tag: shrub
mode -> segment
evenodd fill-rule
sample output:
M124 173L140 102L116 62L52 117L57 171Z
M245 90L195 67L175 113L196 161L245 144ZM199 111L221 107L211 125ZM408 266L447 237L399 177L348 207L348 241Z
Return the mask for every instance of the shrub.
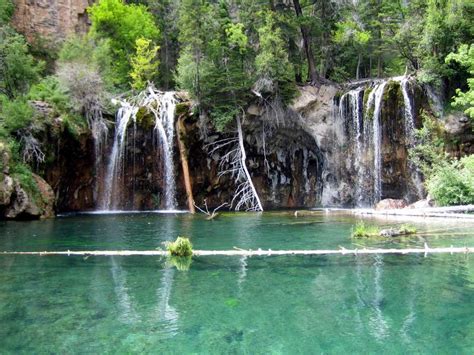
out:
M193 254L192 245L188 238L180 237L179 237L173 242L166 242L165 245L170 255L183 257L190 256Z
M0 121L5 130L10 133L14 132L20 129L25 128L32 122L34 114L33 108L24 97L19 97L15 99L11 100L7 99L5 96L1 97L0 95Z
M70 99L63 87L62 88L57 77L53 76L48 76L40 81L40 82L32 86L27 97L31 100L43 101L48 103L52 105L58 113L66 112L70 107Z
M461 159L460 161L454 161L450 163L446 163L442 164L436 168L428 179L427 186L428 191L438 204L444 206L463 204L469 204L474 203L474 154Z
M32 55L28 53L28 46L26 41L23 37L7 26L2 26L0 30L0 91L5 93L10 99L18 95L26 93L33 82L37 81L44 67L44 62L35 61Z

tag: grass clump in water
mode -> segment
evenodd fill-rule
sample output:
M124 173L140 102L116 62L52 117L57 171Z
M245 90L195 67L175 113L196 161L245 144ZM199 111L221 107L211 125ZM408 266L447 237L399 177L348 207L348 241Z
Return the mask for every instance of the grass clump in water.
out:
M172 256L183 257L187 257L192 256L193 252L192 247L192 245L189 239L184 237L179 237L173 242L166 242L165 244L166 248L170 254Z
M360 238L375 237L379 236L380 230L376 226L366 225L363 221L359 221L355 226L352 231L352 237L355 238Z
M416 234L417 232L417 231L416 227L413 226L408 224L404 224L400 226L399 230L399 234L403 235L407 235Z

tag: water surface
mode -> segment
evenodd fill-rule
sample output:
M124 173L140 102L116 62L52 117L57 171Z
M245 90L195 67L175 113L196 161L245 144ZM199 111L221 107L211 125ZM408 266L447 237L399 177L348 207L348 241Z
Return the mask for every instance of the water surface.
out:
M188 271L179 271L161 257L132 257L0 256L0 353L7 353L232 353L240 354L339 353L472 353L474 349L474 261L471 255L413 255L329 256L307 257L286 256L274 257L195 257ZM464 222L420 221L415 223L420 230L439 231L424 236L383 241L351 240L349 233L356 219L346 215L324 215L294 218L293 213L280 212L259 214L225 214L214 221L205 221L201 216L141 214L121 215L83 215L29 223L9 222L0 225L0 250L34 250L153 249L161 246L161 242L182 235L190 236L197 249L264 248L281 249L354 247L360 245L386 247L412 245L449 246L474 245L473 227ZM373 220L382 226L395 225L401 222Z

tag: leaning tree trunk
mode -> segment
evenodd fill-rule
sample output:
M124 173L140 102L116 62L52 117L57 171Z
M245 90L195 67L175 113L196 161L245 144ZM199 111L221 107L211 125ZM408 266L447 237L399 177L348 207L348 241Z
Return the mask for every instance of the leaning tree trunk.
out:
M185 129L183 121L183 117L182 115L177 118L176 124L176 129L178 136L178 144L180 153L180 157L183 173L188 205L189 210L193 215L195 212L194 200L193 198L191 177L190 177L188 161L188 153L186 149L186 146L184 142L185 133Z
M310 32L307 26L302 24L300 27L302 35L304 48L307 59L308 65L308 79L311 84L316 84L320 83L320 78L316 68L314 56L312 52L311 44L312 40ZM299 0L293 0L293 2L297 18L298 17L302 17L303 15L301 7Z

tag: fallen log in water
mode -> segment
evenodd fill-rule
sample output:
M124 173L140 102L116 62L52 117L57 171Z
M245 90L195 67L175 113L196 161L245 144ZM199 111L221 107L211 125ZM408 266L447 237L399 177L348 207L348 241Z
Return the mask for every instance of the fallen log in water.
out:
M353 214L358 215L391 216L389 215L398 216L430 217L453 218L470 219L474 219L474 214L469 214L470 212L474 212L474 205L465 205L464 206L436 207L424 208L418 209L414 208L414 209L409 208L384 210L364 209L357 209L353 210Z
M456 254L463 253L465 254L474 252L474 247L455 247L429 248L426 243L424 248L405 248L359 249L347 249L343 248L331 250L264 250L260 249L256 250L246 250L242 249L228 250L193 250L193 256L271 256L294 255L358 255L381 254L440 254L445 253ZM85 251L71 251L46 251L38 252L16 251L5 251L0 254L7 255L27 255L50 256L56 255L71 256L168 256L169 252L162 250L144 250L140 251L134 250L107 250Z

